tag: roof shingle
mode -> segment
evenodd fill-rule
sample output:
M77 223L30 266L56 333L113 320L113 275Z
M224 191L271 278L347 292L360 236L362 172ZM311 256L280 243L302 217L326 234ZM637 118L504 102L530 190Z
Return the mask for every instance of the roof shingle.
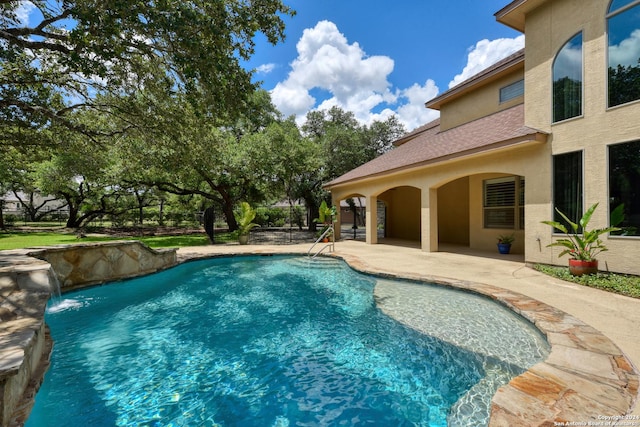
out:
M329 188L337 185L370 177L421 166L492 149L500 148L531 140L546 141L546 133L524 126L524 105L521 104L510 108L450 129L440 132L439 119L421 127L418 132L411 132L412 138L407 140L407 136L399 139L400 144L394 149L354 169L326 184L325 187Z

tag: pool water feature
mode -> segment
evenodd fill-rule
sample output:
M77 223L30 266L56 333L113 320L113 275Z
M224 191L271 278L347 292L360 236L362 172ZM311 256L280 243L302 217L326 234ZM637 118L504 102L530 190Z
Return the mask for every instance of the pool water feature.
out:
M46 316L55 344L51 365L26 426L63 425L122 426L305 426L338 425L413 426L478 425L475 390L489 379L495 389L496 378L508 381L508 374L518 375L538 359L527 354L526 360L511 360L508 348L501 348L499 356L457 345L437 333L426 335L395 321L376 308L373 293L377 278L354 272L341 261L330 259L310 262L302 257L235 257L190 262L161 273L63 295L62 300L51 303ZM513 323L506 329L530 328L528 348L540 348L540 361L545 357L541 338L532 327L510 313ZM449 299L471 298L466 304L476 305L475 296L453 291ZM492 303L493 309L508 311ZM443 325L448 319L434 319Z

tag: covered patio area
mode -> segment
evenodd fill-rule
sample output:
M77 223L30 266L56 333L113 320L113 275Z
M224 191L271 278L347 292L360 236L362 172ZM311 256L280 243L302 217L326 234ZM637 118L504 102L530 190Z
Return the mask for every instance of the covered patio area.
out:
M539 212L548 209L547 194L536 189L545 187L540 174L541 165L548 167L549 147L546 143L547 134L523 126L524 108L518 105L456 127L442 130L438 121L426 125L396 142L396 148L326 184L325 188L331 192L334 206L350 198L357 197L365 201L365 239L368 244L377 244L384 238L390 238L417 241L424 252L438 252L450 245L482 251L496 250L496 243L501 236L514 234L515 239L511 251L518 254L537 249L535 240L526 234L526 218L547 217L547 213ZM525 182L536 182L537 186L525 189ZM337 219L341 225L341 214Z

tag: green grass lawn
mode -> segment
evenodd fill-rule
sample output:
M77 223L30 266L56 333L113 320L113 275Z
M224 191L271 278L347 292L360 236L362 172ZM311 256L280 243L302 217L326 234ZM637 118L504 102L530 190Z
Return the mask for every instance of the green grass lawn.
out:
M79 239L76 234L56 232L0 232L0 250L17 249L39 246L48 246L62 244L71 244L106 241L121 240L138 240L146 244L152 248L163 248L193 246L209 245L208 237L204 234L194 234L171 236L145 236L135 237L87 236ZM216 235L216 243L225 243L234 240L229 233L221 233Z

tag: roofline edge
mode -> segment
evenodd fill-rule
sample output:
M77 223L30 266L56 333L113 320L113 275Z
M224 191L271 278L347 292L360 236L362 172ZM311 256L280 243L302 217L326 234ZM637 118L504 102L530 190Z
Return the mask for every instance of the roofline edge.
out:
M394 174L431 165L442 162L447 162L475 156L476 155L490 153L498 150L517 147L527 145L546 143L549 134L541 131L535 131L535 132L519 137L496 142L488 146L472 149L409 165L399 167L385 171L375 173L357 178L355 178L334 184L329 183L322 185L323 189L329 190L336 187L361 181L369 180L389 174Z

